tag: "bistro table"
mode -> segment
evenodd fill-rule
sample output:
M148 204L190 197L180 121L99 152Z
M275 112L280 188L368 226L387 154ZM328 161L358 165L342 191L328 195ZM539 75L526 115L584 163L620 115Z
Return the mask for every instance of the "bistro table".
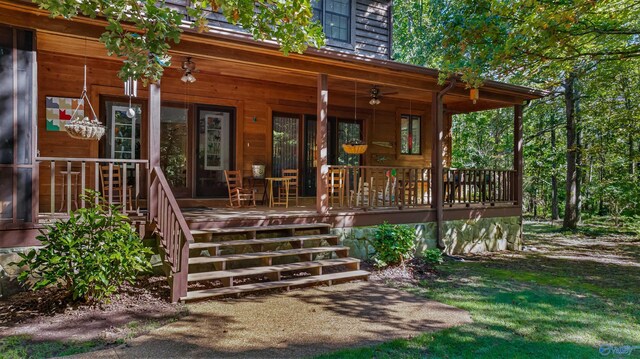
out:
M249 187L249 188L257 190L260 186L262 189L262 194L261 205L265 205L267 202L267 182L265 178L264 177L260 178L257 178L252 176L248 176L243 178L243 183L248 183Z
M285 205L285 208L288 208L289 188L289 183L292 178L278 177L268 177L264 179L267 181L267 190L269 194L269 207L274 207L274 205ZM283 202L278 198L277 202L274 197L273 190L274 182L281 182L285 187L286 192L285 197L285 201Z

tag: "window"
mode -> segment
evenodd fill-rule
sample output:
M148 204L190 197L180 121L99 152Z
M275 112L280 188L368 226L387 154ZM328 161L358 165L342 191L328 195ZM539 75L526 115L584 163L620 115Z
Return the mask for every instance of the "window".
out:
M312 0L314 19L320 22L324 29L325 34L328 39L349 43L351 42L351 0Z
M421 139L420 135L421 131L421 117L416 115L410 115L404 114L401 115L400 140L400 148L401 154L408 155L421 155Z

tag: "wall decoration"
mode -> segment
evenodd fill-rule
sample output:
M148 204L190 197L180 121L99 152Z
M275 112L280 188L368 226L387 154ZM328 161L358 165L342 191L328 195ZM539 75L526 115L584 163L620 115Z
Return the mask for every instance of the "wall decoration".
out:
M205 123L205 159L204 170L219 170L223 169L223 150L225 147L225 138L222 134L226 132L224 126L224 114L219 112L214 112L214 113L206 115L204 125Z
M77 107L80 100L76 98L54 97L50 97L46 96L46 131L66 131L65 126L71 119L73 112ZM84 107L81 103L75 116L84 117Z

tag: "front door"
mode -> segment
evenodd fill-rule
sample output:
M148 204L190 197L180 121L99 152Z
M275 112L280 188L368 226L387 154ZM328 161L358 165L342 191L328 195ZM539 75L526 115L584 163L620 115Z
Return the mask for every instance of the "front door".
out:
M235 160L235 109L226 107L199 106L197 109L196 144L195 188L197 197L213 198L227 197L228 194L224 171L233 169Z

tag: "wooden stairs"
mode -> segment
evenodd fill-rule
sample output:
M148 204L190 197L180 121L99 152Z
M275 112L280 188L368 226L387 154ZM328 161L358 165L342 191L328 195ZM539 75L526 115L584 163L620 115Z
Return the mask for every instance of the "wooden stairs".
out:
M195 242L189 244L189 263L187 296L180 299L188 301L244 294L273 289L287 289L322 284L330 284L358 279L368 279L369 272L360 270L360 260L349 257L349 248L338 244L338 237L330 234L330 224L292 224L290 225L273 225L258 227L233 227L191 230Z

